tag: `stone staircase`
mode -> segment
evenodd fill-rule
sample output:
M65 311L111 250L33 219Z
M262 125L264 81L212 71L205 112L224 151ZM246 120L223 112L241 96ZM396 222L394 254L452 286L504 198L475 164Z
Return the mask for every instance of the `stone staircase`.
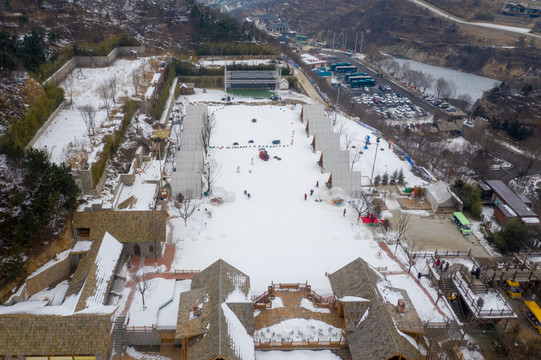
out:
M114 330L113 337L113 349L114 353L123 353L125 350L125 340L124 323L125 325L126 316L118 316L115 320Z

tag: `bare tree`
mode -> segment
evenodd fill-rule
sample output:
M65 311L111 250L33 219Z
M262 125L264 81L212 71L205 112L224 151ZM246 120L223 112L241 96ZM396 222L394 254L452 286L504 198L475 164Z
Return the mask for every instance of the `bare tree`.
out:
M187 221L194 213L198 206L198 201L194 197L192 190L188 190L183 194L179 193L175 200L176 200L174 205L178 212L181 218L184 219L185 225L187 227Z
M406 260L408 264L408 275L411 271L411 268L416 264L419 258L420 257L417 257L415 253L422 250L426 244L426 240L419 239L415 237L412 237L408 239L408 246L405 248Z
M214 115L210 115L212 116L207 116L207 120L206 118L203 128L201 130L201 137L203 149L206 157L208 154L208 148L210 143L210 139L213 131L215 127L215 119Z
M350 150L349 149L356 139L355 133L347 132L346 132L344 137L345 139L346 150Z
M103 104L103 108L105 108L107 113L107 117L109 117L109 113L111 106L111 91L110 87L106 84L104 84L98 88L98 93Z
M95 134L95 130L96 124L95 125L96 109L91 105L84 105L78 109L80 113L83 118L87 130L88 136L92 139Z
M411 67L409 63L404 63L401 67L399 72L398 75L402 80L406 81L411 71Z
M137 70L133 70L131 74L132 78L132 84L134 88L135 96L137 96L140 80Z
M421 85L422 79L424 74L420 71L411 70L410 75L411 85L416 89L418 89Z
M396 241L395 254L398 247L402 240L404 239L406 231L407 231L410 225L411 216L409 213L399 210L393 218L393 227L396 234L395 241Z
M73 95L74 87L73 72L70 72L66 78L65 85L64 83L66 91L70 99L70 104L73 104Z
M464 94L466 93L458 95L457 99L463 102L464 103L463 110L467 113L469 113L473 104L473 100L471 96L468 94Z
M141 294L142 298L143 309L145 309L146 308L145 303L145 293L149 290L151 286L149 277L144 268L134 273L134 277L136 284L136 290Z
M356 162L358 162L361 158L361 152L356 150L352 153L350 153L351 171L353 171L354 166Z
M453 96L453 95L456 91L456 85L452 82L450 82L441 77L436 80L435 87L436 93L438 98L445 98L447 99Z
M337 120L333 125L333 130L339 134L341 137L345 130L345 123L341 120Z
M429 88L431 88L434 82L433 76L430 74L420 73L423 75L420 77L419 86L420 91L424 94Z
M116 99L115 96L118 86L118 79L116 75L113 75L109 80L108 86L109 86L113 102L116 103Z
M370 198L366 196L366 194L362 191L358 191L354 192L353 196L348 202L349 206L353 208L353 210L358 214L357 221L361 220L359 219L368 212L371 205L370 202Z
M209 161L205 163L203 171L203 177L205 181L207 187L206 191L209 195L215 183L219 176L221 167L215 160L209 160Z

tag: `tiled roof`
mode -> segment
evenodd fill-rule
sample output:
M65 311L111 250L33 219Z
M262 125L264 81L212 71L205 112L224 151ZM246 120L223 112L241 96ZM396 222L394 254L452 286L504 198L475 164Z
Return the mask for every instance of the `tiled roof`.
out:
M76 212L74 216L73 223L73 228L89 228L90 232L89 239L101 239L106 232L108 232L122 243L136 243L153 242L155 236L160 243L166 241L166 229L167 211L86 211L84 212Z
M101 354L105 356L108 350L113 323L111 314L105 315L83 315L57 316L19 315L0 315L0 355L42 355L92 355Z
M363 260L359 258L328 276L334 293L339 299L348 296L360 297L370 301L368 311L362 306L358 306L357 310L351 306L347 312L356 319L362 319L355 327L353 331L346 332L346 336L352 359L375 360L388 359L398 355L404 359L411 360L422 359L421 355L417 349L413 347L405 337L399 334L390 315L385 308L384 300L377 289L376 284L384 279ZM351 330L350 326L345 330Z
M192 278L191 291L182 293L180 299L176 335L176 339L190 337L188 344L188 360L212 360L220 357L228 360L243 359L235 350L233 341L228 332L228 326L222 308L222 304L227 302L229 296L233 293L240 294L244 297L248 298L250 287L249 277L223 260L218 260ZM230 306L246 329L253 329L253 310L250 314L242 305L238 305L238 301L232 300L234 304ZM200 316L190 319L193 300L198 300L203 303Z

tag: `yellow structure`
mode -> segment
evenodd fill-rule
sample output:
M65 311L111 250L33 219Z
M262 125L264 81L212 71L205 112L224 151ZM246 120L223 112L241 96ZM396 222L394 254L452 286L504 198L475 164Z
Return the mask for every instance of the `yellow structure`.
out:
M521 292L520 285L517 281L509 280L505 280L507 281L503 283L503 286L506 291L511 299L520 299L522 296Z

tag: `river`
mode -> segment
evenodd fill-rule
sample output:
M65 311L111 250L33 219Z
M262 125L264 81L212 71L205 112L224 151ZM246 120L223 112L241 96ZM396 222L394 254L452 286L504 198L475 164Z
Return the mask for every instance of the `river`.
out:
M416 70L433 76L434 80L442 77L446 80L455 84L457 88L455 95L455 98L462 94L467 94L471 96L473 101L475 101L481 97L484 92L500 84L500 81L472 74L426 64L412 60L400 59L397 58L396 60L401 66L408 62L412 70ZM436 95L432 88L427 91L427 93Z

